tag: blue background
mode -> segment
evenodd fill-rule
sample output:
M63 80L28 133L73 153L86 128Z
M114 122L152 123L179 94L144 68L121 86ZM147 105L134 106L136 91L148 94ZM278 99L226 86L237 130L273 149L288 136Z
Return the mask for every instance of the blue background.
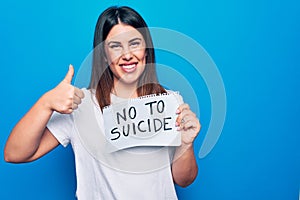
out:
M227 95L227 113L225 125L221 137L212 152L202 160L198 158L199 174L194 183L187 188L177 188L179 199L207 199L212 200L231 199L272 199L297 200L299 195L300 165L299 133L300 129L299 117L300 113L300 64L299 60L300 32L300 1L258 0L239 1L235 0L223 1L164 1L160 0L142 1L129 0L125 1L76 1L72 0L28 1L2 1L0 8L0 54L1 60L0 75L1 97L0 128L0 149L2 150L10 131L17 122L43 93L52 88L62 80L71 62L77 71L83 60L92 49L94 27L99 14L110 5L129 5L142 14L149 26L170 28L181 32L193 38L203 46L214 60L223 78ZM0 167L0 199L74 199L76 183L72 152L71 148L59 147L36 162L17 165L5 163L1 152ZM201 103L201 121L203 128L195 143L195 150L197 155L210 121L210 105L209 94L202 81L192 80L193 87L200 87L202 93L196 94ZM168 64L183 68L183 72L188 72L183 63L168 61ZM161 54L158 59L161 63L169 59L168 55Z

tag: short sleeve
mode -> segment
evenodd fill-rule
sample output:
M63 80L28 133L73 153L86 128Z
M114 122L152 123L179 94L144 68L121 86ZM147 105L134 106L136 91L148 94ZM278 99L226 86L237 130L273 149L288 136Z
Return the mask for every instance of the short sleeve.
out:
M56 138L59 142L59 143L65 147L70 143L71 136L73 131L74 131L74 125L73 118L72 114L62 114L55 112L54 111L47 125L47 127L49 130Z

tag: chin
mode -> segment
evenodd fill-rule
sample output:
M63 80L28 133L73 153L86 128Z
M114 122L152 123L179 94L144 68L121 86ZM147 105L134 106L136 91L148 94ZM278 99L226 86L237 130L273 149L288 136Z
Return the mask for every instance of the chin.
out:
M123 79L118 80L121 81L119 82L127 85L137 85L138 81L139 80L133 80Z

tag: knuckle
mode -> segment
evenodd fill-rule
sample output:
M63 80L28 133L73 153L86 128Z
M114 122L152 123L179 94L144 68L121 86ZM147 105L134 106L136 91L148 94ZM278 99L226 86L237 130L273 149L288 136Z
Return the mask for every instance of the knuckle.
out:
M60 110L62 112L67 112L68 108L66 105L61 105Z
M73 102L73 98L71 99L67 99L66 101L66 105L67 107L71 107L72 106L74 101Z

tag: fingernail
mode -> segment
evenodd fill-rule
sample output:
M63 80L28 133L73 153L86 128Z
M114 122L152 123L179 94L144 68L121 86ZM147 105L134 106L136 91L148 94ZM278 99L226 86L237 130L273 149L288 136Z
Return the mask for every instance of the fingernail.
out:
M180 110L178 108L176 111L176 114L179 114L180 112Z
M176 127L179 126L179 123L176 121L175 125Z

